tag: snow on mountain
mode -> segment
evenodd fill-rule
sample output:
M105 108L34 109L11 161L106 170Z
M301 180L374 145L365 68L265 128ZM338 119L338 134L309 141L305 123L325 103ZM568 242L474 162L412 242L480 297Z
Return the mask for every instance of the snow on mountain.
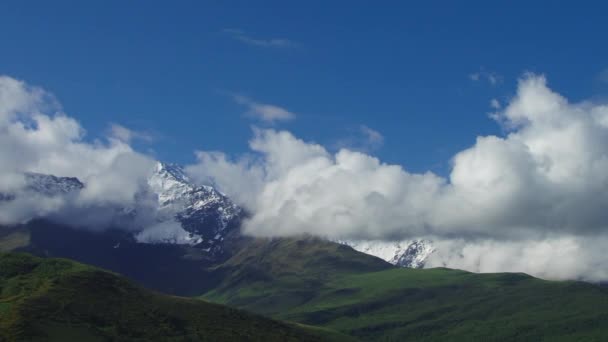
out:
M142 190L141 197L152 195L157 200L156 217L155 223L144 227L134 235L135 240L141 243L181 244L195 246L213 256L221 254L224 240L229 233L237 229L244 214L243 210L225 195L210 186L194 184L180 166L158 162L147 181L148 188ZM395 265L404 267L421 268L430 254L435 250L432 244L429 240L410 240L394 242L349 240L336 242L348 245L361 252L379 257ZM34 173L26 173L26 190L49 196L57 196L66 195L82 189L86 186L74 177L63 177ZM117 208L124 216L137 215L137 210L133 208ZM12 194L0 194L0 200L11 200Z
M194 185L179 165L159 163L148 180L149 189L158 197L159 215L159 224L143 231L137 236L139 241L149 243L160 242L198 245L203 249L214 253L219 251L219 246L224 239L226 234L234 228L238 228L238 224L243 213L242 209L233 202L229 198L212 187L203 185Z
M225 195L221 193L211 186L201 185L194 185L180 166L169 164L158 163L154 173L148 180L148 184L150 188L158 197L158 202L160 210L171 214L175 214L180 221L197 220L203 223L216 224L214 231L218 232L224 230L236 219L242 214L242 209L233 202ZM195 231L198 227L190 227Z
M346 240L337 242L347 245L360 252L376 256L392 264L403 267L416 268L423 268L426 260L430 254L434 252L434 248L431 241L427 240L408 240L392 242L369 240Z
M147 185L137 194L133 205L113 208L112 213L124 221L137 222L137 215L144 214L153 218L153 223L149 221L134 234L135 240L142 243L164 243L193 245L212 254L221 253L219 246L229 232L238 227L243 210L223 194L209 186L200 186L193 183L179 166L158 162L147 181ZM86 186L76 178L64 177L35 173L24 173L25 183L22 193L0 194L0 201L10 201L31 192L51 197L68 195L81 190ZM149 206L148 199L156 199L157 205Z
M171 164L158 163L154 173L148 181L151 190L157 194L160 208L164 215L176 218L188 235L181 234L174 224L164 224L158 227L163 227L162 233L176 243L203 244L210 250L217 250L225 235L225 230L230 227L236 227L243 211L226 196L209 186L197 186L192 183L181 167ZM373 241L338 241L346 244L361 252L379 257L395 265L404 267L419 268L423 267L427 257L435 250L429 240L411 240L395 242ZM152 230L143 232L150 242L154 242L149 238Z
M26 185L25 190L35 192L47 196L55 196L67 194L76 191L80 190L85 186L77 178L71 177L58 177L50 175L35 173L24 173Z
M50 175L28 172L23 174L25 182L25 186L19 191L26 192L30 192L49 197L52 197L66 195L80 190L85 186L77 178L71 177L58 177ZM11 201L15 199L18 194L14 192L9 192L7 193L0 193L0 201Z

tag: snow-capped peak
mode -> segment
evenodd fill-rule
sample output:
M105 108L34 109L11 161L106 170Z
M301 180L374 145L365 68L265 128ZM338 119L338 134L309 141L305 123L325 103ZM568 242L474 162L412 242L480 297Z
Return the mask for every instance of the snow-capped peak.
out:
M157 194L160 206L166 206L183 197L187 193L192 191L195 187L190 183L189 179L182 169L176 165L162 163L158 162L155 168L154 172L148 180L148 184L153 192Z
M62 195L82 189L84 186L77 178L71 177L58 177L50 175L29 172L24 174L26 185L25 190L32 191L47 196L53 196Z
M32 193L48 197L64 196L81 190L84 186L77 178L71 177L59 177L51 175L29 172L23 172L24 186L18 189L4 193L0 193L0 201L11 201L19 196L27 196L28 193Z
M238 229L242 209L233 202L229 198L212 187L193 183L181 167L174 164L167 164L158 162L150 173L146 185L136 195L136 202L133 206L110 208L116 210L116 216L142 225L135 235L136 240L145 243L164 243L196 245L214 255L221 252L221 243L229 232L234 228ZM12 201L18 196L26 196L30 193L51 197L75 194L86 186L76 178L64 177L34 173L24 173L25 187L18 193L0 193L0 201L5 202ZM141 214L146 218L138 221L137 217ZM156 200L157 204L148 200Z
M430 255L435 251L431 241L427 240L409 240L389 242L385 241L365 240L348 240L346 241L336 241L338 242L347 245L360 252L376 256L392 264L403 267L416 268L422 268Z
M155 169L155 173L162 175L166 178L171 178L178 182L186 184L190 184L191 183L190 179L184 171L183 168L176 164L168 163L157 162Z
M148 180L149 189L158 196L159 216L162 221L171 220L177 220L184 230L198 237L190 241L209 241L212 245L216 239L216 235L230 226L235 226L242 210L226 196L210 186L194 184L180 166L173 164L167 164L158 162L154 171Z
M180 166L175 164L169 164L158 162L152 175L148 180L148 184L151 190L158 195L159 203L162 207L170 205L176 202L180 202L188 199L189 195L194 192L198 192L202 191L207 193L210 201L215 200L222 200L224 196L212 187L203 185L198 186L193 184L191 180ZM198 206L203 206L200 202Z

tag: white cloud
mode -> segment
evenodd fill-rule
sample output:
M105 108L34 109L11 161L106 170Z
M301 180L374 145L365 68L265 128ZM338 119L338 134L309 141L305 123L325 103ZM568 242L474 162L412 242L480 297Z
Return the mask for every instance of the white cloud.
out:
M234 39L246 44L254 46L265 47L284 48L288 48L297 47L298 44L289 39L281 38L271 38L265 39L259 38L255 38L248 35L243 31L238 29L225 29L221 31L229 35Z
M495 99L493 99L490 101L490 105L492 108L497 110L501 108L501 104L500 104L499 100Z
M368 154L344 148L333 154L320 145L302 140L285 131L255 129L250 143L251 154L236 159L219 152L197 152L198 162L186 168L194 180L213 184L245 206L253 214L243 227L247 233L260 236L286 236L305 233L344 239L397 239L431 237L438 245L428 265L454 267L483 272L522 271L548 278L606 279L608 270L604 247L608 241L608 135L608 105L587 101L575 104L548 88L544 76L526 75L519 82L516 96L502 105L493 116L509 132L504 136L480 136L472 146L456 154L448 178L428 173L413 173L398 165L387 164ZM9 77L0 77L0 192L25 191L22 171L77 177L87 185L77 195L55 198L29 196L0 204L0 224L22 222L37 216L53 215L77 222L96 220L105 227L116 213L109 209L113 205L134 209L135 203L149 203L138 197L155 161L133 150L128 143L133 134L119 128L104 141L87 141L85 131L76 120L63 113L55 100L46 92ZM153 218L144 218L153 229L137 236L143 241L170 239L185 241L190 238L169 221L155 226ZM381 136L362 128L370 142L382 142ZM72 215L65 209L78 210L79 215ZM268 120L278 120L275 112Z
M200 242L200 237L194 235L184 230L179 222L171 220L171 221L160 222L149 227L135 235L136 242L145 243L164 243L187 244L194 244Z
M369 146L370 149L376 149L383 145L384 143L384 136L379 132L365 125L361 125L360 128L361 133L362 133L365 138L365 144Z
M608 277L608 255L602 252L608 242L606 235L587 237L565 235L535 240L503 241L491 240L469 241L458 239L434 241L435 252L427 259L425 267L447 267L467 270L473 272L489 273L500 272L521 272L547 279L561 280L570 279L578 279L590 281L605 281Z
M307 233L335 238L364 239L405 239L415 237L432 237L437 240L452 241L463 239L470 242L466 260L445 257L448 266L469 265L493 248L516 251L514 258L519 258L507 267L499 257L484 270L508 270L520 268L540 275L543 265L556 266L548 261L553 256L560 258L560 253L547 254L547 244L554 247L574 246L566 254L574 258L580 252L587 236L606 237L608 232L608 128L608 106L589 102L569 103L565 98L549 89L543 76L527 75L519 81L517 95L493 116L509 131L505 136L479 136L474 145L456 154L449 177L445 178L429 172L420 174L408 172L402 166L385 164L367 154L345 149L333 154L321 146L301 140L286 131L258 130L250 143L253 154L247 163L216 154L216 158L201 158L199 164L189 169L195 179L210 179L229 195L248 199L242 203L253 213L243 229L250 234L264 236L284 236ZM219 170L220 166L249 181L236 187L226 178L218 177L206 170ZM545 264L528 265L522 260L534 256L535 249L547 257ZM595 260L602 249L596 243L588 256L578 260ZM585 268L577 273L572 266L565 274L581 274L592 271ZM552 267L550 271L558 278L563 275ZM606 271L605 265L595 275Z
M125 143L129 143L133 140L141 140L146 142L150 142L153 140L153 136L149 133L136 131L130 129L124 126L115 123L111 123L109 130L109 137L120 141Z
M34 172L59 176L76 177L87 185L76 198L33 199L30 203L22 203L26 196L10 204L4 203L0 206L0 223L12 223L26 221L33 217L56 212L70 206L88 207L108 204L128 206L134 204L135 196L154 164L153 160L133 150L125 141L111 137L105 142L100 141L86 142L85 131L76 120L63 113L52 95L39 88L32 87L23 82L6 76L1 76L0 84L0 192L9 192L21 191L15 180L24 172Z
M260 103L253 100L247 97L239 95L233 95L233 99L238 103L247 107L248 109L246 114L267 123L274 123L278 121L286 121L294 119L297 115L281 107L275 105L269 104Z

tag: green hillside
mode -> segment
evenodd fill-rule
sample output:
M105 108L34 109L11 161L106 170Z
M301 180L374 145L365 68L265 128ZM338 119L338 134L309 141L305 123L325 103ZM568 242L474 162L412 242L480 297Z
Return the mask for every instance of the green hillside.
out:
M235 256L219 269L225 273L224 283L202 297L208 299L278 318L334 329L365 340L438 340L489 341L493 340L602 341L608 339L608 290L583 282L556 282L540 280L524 274L478 274L446 269L421 270L394 268L376 258L366 256L347 247L313 239L295 240L276 239L258 243Z
M1 253L0 258L0 341L226 341L234 340L261 341L313 341L339 339L343 336L320 329L279 322L220 305L197 300L163 295L146 290L115 274L63 259L42 259L25 254Z
M378 258L357 252L347 246L312 237L295 239L259 239L251 243L221 266L215 269L216 277L224 280L204 297L262 314L275 315L304 304L316 297L329 281L348 275L393 269L393 266Z
M0 340L75 340L84 341L123 340L127 341L170 340L258 340L263 341L340 340L352 338L367 341L385 340L402 341L490 341L494 340L597 341L608 340L608 289L581 282L556 282L541 280L522 274L478 274L446 269L417 270L397 268L379 259L356 251L349 247L311 237L287 239L258 239L250 241L236 254L219 266L201 266L174 269L180 277L163 279L171 289L190 277L196 280L204 299L277 319L277 321L205 301L163 295L146 290L115 274L63 259L42 259L23 254L0 254ZM23 244L24 237L13 232L4 241L11 246ZM299 322L301 326L279 321ZM156 249L143 255L153 256Z

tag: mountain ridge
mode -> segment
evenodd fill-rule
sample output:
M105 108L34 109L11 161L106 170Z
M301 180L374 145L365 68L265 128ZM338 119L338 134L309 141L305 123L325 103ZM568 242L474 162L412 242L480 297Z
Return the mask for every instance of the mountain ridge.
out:
M43 259L24 254L10 253L0 253L0 341L100 341L115 340L126 341L181 340L213 341L222 340L279 341L309 341L350 340L346 336L326 330L273 320L228 307L193 299L165 295L146 290L115 274L86 265L63 259Z
M146 183L148 188L144 193L149 192L155 196L157 203L155 224L140 228L139 232L135 231L134 236L139 243L164 244L181 244L193 246L219 260L226 257L227 249L225 240L233 239L239 234L241 221L247 213L228 197L211 186L195 184L186 173L182 167L176 164L157 162ZM362 252L379 257L397 266L419 268L423 267L426 259L433 251L432 242L425 240L400 241L396 242L341 240L336 242L348 245ZM34 173L26 173L28 191L38 192L45 196L61 196L81 190L87 186L74 177L59 177ZM133 208L118 208L117 211L129 219L129 215L137 215L137 210ZM120 241L115 244L120 249ZM233 244L230 240L227 245Z
M386 340L405 341L486 341L527 340L544 341L603 340L608 337L608 289L584 282L542 280L523 273L510 273L480 274L443 268L419 269L397 267L379 259L359 252L347 246L328 243L311 247L315 240L306 239L270 239L262 241L250 251L233 257L224 263L226 272L218 286L204 294L202 298L280 319L318 326L338 331L366 341ZM354 267L339 260L351 260L358 258L369 267Z
M156 199L157 205L155 223L134 231L134 237L137 242L153 244L182 244L196 247L203 253L207 253L211 259L222 260L229 256L231 246L235 246L234 239L239 239L241 222L247 213L227 196L211 186L195 184L186 173L182 167L176 164L157 162L146 182L148 188L143 193L150 192ZM373 241L341 240L335 242L348 245L362 252L379 257L397 266L419 268L423 267L426 260L434 250L431 241L424 240L399 241L395 242ZM45 196L61 196L82 190L86 185L74 177L60 177L35 173L26 173L27 190L37 192ZM138 214L135 208L118 208L117 212L127 217L126 221ZM117 248L121 248L121 241L116 241Z

